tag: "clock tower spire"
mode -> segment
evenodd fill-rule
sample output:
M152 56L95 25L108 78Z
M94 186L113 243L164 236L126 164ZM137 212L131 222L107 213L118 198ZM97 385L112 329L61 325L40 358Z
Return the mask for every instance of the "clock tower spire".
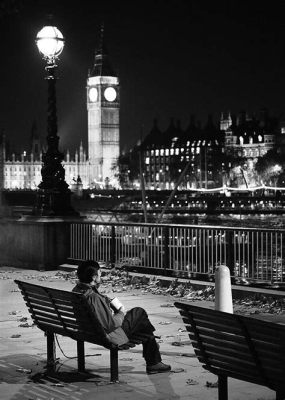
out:
M89 184L91 185L97 182L103 182L104 185L107 180L112 185L116 185L114 174L116 162L119 156L120 148L119 118L120 104L119 80L111 65L104 41L104 26L102 25L99 45L95 53L95 58L93 67L87 79L87 100L88 122L88 141L89 163Z

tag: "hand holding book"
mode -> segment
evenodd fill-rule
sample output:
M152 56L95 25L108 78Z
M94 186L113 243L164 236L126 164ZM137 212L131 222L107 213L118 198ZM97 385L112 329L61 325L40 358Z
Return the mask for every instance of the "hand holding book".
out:
M111 308L116 312L120 311L125 312L125 309L123 305L117 297L116 297L112 299L110 303Z

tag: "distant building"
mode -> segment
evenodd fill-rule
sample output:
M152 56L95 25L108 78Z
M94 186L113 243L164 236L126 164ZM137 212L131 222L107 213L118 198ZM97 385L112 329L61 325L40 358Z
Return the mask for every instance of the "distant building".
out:
M176 123L171 119L169 126L165 132L160 131L155 120L154 126L141 145L143 165L146 188L151 189L173 189L181 176L180 188L186 189L197 188L209 188L216 185L216 177L214 177L214 155L223 151L223 136L220 130L214 125L210 115L205 128L201 128L192 117L189 126L183 131L178 120Z
M267 110L261 110L259 117L251 117L243 111L236 117L230 113L222 113L219 126L215 126L210 115L204 128L192 117L188 127L184 131L181 127L179 121L171 120L169 126L164 132L160 130L156 119L150 132L136 149L131 151L129 158L135 159L135 151L140 154L141 164L145 182L145 188L150 189L172 189L179 183L179 189L209 189L229 184L229 178L239 186L250 184L257 180L254 174L254 167L258 159L276 146L285 154L285 124L280 123L276 118L269 117ZM140 179L133 180L134 186L140 186ZM124 179L127 186L133 185L128 178ZM127 176L127 167L124 172ZM242 159L242 165L238 164Z
M220 127L225 131L225 151L236 157L257 158L263 156L271 149L275 146L277 137L280 131L280 125L278 120L270 118L266 110L262 110L260 114L259 118L251 117L243 111L234 120L229 114L228 119L229 123L227 124L225 120L221 119Z
M0 183L3 176L1 188L14 190L17 189L30 189L35 190L41 181L42 155L45 149L40 140L35 124L32 125L31 146L28 151L24 150L19 154L11 153L8 150L8 145L5 139L5 135L2 135L2 141L0 147L0 163L2 170L0 166ZM78 151L76 151L73 158L70 157L69 151L66 152L63 164L65 171L66 182L70 185L74 184L79 175L86 188L88 187L89 177L88 173L89 167L86 154L81 143Z

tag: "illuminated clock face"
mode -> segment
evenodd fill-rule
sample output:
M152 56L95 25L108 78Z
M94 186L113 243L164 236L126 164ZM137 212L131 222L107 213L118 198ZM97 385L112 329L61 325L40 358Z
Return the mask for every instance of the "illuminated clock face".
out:
M106 88L104 92L104 96L107 101L112 102L116 99L117 95L116 91L113 87L110 87Z
M92 87L89 91L89 98L91 102L93 102L97 101L98 97L98 90L94 87Z

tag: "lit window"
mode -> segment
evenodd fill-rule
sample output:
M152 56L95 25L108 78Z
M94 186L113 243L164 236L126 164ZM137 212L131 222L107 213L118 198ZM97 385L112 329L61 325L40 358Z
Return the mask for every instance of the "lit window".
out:
M178 155L179 155L179 149L177 147L175 150L175 154Z
M168 156L169 154L169 149L165 149L165 155Z
M244 141L243 137L241 136L239 137L240 145L243 145Z
M170 149L170 155L173 155L174 153L174 149Z
M258 135L258 141L261 142L262 142L262 136L260 135Z
M155 151L155 155L158 156L159 156L159 150L157 148Z
M150 161L149 157L146 157L145 160L145 164L147 164L148 165Z
M164 149L161 149L160 151L160 155L163 156L164 154Z

